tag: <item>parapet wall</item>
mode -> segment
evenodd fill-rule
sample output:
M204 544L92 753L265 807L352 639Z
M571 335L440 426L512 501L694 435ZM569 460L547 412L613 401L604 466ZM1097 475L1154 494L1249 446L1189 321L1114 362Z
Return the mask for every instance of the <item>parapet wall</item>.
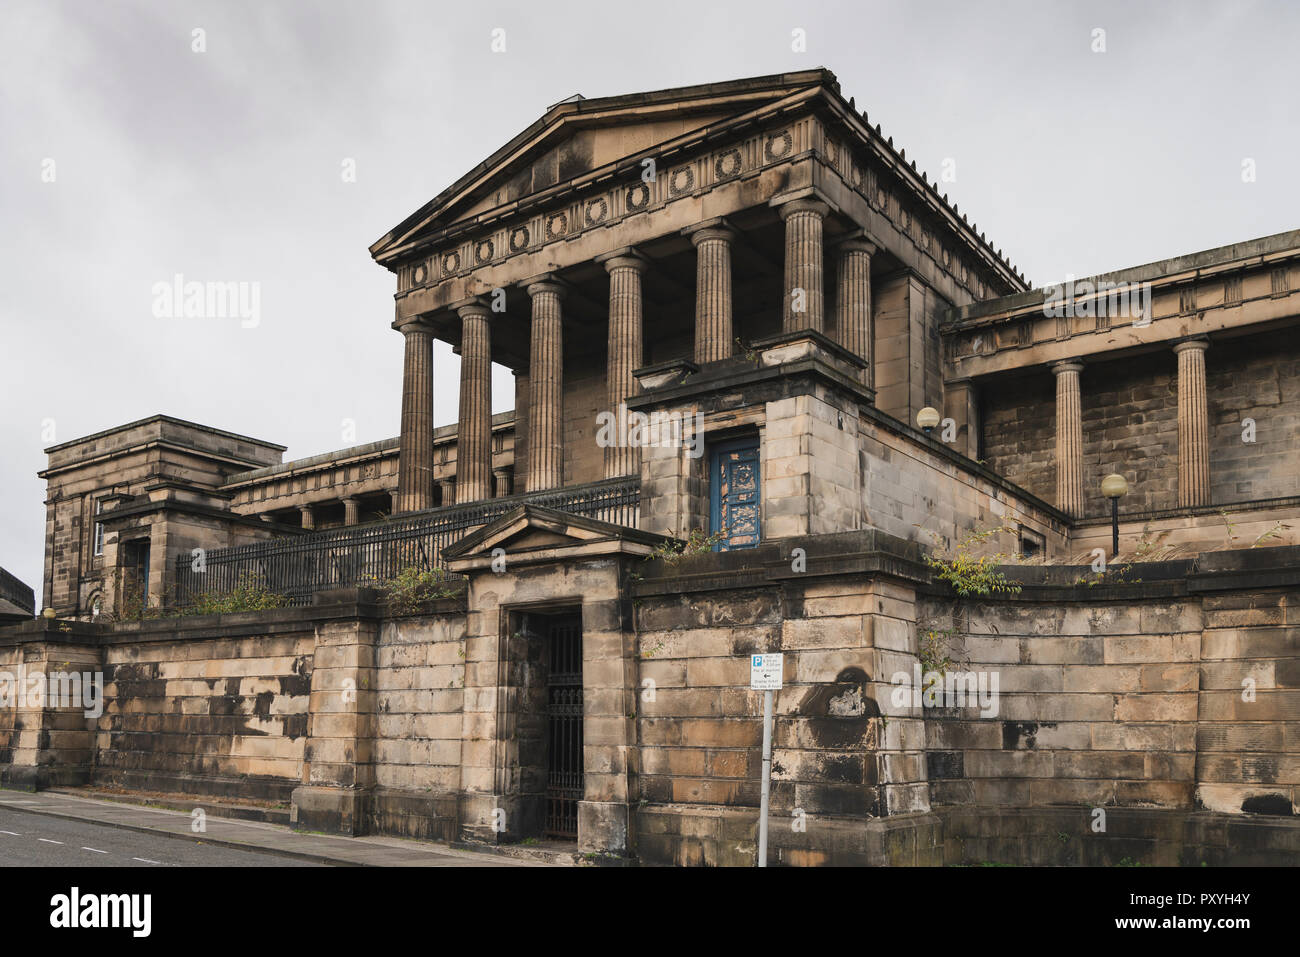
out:
M931 581L919 545L870 531L795 540L749 550L640 563L624 585L626 627L604 599L582 603L584 631L603 648L627 648L624 665L599 659L600 681L623 675L634 693L587 688L585 742L591 782L626 776L630 854L646 864L753 864L761 763L762 694L748 689L749 655L777 651L785 655L785 685L775 696L771 842L773 862L788 864L1099 863L1295 863L1300 860L1300 746L1296 718L1300 687L1300 548L1254 549L1186 562L1140 565L1087 585L1087 569L1007 568L1025 583L1019 595L963 602ZM39 620L0 631L0 668L70 666L103 672L103 713L89 718L74 708L0 702L0 780L13 787L95 783L133 789L291 801L298 827L457 840L520 774L490 771L513 747L490 737L498 708L531 708L527 699L491 686L512 615L468 611L464 596L395 617L370 592L351 590L322 595L313 607L114 626ZM912 682L918 669L984 676L974 701L927 703ZM548 593L545 568L537 565L474 585L497 596ZM608 746L607 738L625 717L635 728L631 746ZM611 626L632 629L618 642L602 633Z

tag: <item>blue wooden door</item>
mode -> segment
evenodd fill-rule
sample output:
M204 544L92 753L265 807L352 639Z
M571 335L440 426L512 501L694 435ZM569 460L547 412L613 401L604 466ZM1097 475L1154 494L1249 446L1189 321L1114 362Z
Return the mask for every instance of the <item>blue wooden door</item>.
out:
M715 547L715 551L757 546L761 538L760 515L760 492L761 488L758 438L750 438L720 444L712 449L710 482L711 492L711 532L725 531L723 539Z

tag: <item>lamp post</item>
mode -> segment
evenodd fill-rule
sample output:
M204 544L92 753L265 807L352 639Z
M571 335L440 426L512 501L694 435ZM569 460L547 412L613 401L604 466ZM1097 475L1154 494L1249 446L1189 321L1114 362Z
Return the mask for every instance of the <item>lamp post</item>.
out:
M935 408L927 406L921 409L917 414L917 424L928 436L941 421L941 415Z
M1124 476L1117 473L1112 473L1103 479L1101 485L1103 494L1111 500L1112 524L1112 558L1117 557L1119 549L1118 500L1128 492L1128 485Z

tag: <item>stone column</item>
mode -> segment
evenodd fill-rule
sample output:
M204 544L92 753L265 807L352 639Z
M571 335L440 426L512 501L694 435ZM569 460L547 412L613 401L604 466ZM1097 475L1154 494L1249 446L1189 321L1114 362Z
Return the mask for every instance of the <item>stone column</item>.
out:
M1057 508L1074 517L1082 516L1084 507L1083 450L1080 381L1079 377L1083 367L1080 362L1064 361L1053 364L1052 369L1056 377L1056 420Z
M562 364L563 342L561 304L564 288L554 281L542 281L529 284L527 290L532 302L529 381L530 387L528 468L526 486L528 493L561 487L563 478L563 452L562 439L563 419Z
M1208 341L1203 338L1179 343L1173 347L1178 359L1178 499L1180 507L1210 505L1209 449L1205 357Z
M719 220L689 230L690 238L697 251L697 277L694 346L694 361L701 364L729 358L734 350L732 277L731 272L731 246L736 231Z
M838 245L837 325L837 338L840 345L853 354L865 360L867 365L862 374L864 384L871 384L872 307L870 274L871 258L877 250L874 245L862 239L848 239Z
M816 199L802 199L788 202L778 208L785 225L785 241L783 331L788 332L810 329L821 332L824 327L823 272L823 220L830 210L828 205Z
M457 504L483 500L490 497L491 459L491 369L489 319L490 311L486 305L476 302L459 308L458 313L462 320L461 368L458 433L456 495Z
M349 497L342 500L345 508L345 517L344 524L349 526L358 524L359 518L359 503L357 499Z
M390 510L393 515L399 510L399 492L396 490L390 490Z
M499 498L510 496L510 474L508 469L493 469L494 493L494 497Z
M439 484L441 495L440 506L449 506L455 504L456 498L456 494L455 479L448 479L440 480Z
M514 370L515 386L515 416L513 437L514 475L518 477L520 492L526 489L528 470L529 410L531 390L530 378L527 371Z
M417 318L405 322L399 327L405 338L405 344L399 455L397 512L414 511L430 507L432 503L433 409L433 375L432 334L428 326Z
M314 529L314 515L313 506L309 505L298 506L301 516L301 528L308 530Z
M622 424L626 419L625 400L638 393L639 385L631 372L642 365L642 332L643 310L641 275L647 264L642 257L628 251L627 255L618 255L603 260L610 279L607 367L607 409L616 416L620 425L615 440L606 445L604 452L606 478L640 474L640 449L621 441L626 431Z

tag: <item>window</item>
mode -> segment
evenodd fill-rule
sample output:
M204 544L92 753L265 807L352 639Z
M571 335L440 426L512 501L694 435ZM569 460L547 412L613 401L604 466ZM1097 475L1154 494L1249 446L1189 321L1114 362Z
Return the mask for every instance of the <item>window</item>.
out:
M1020 530L1019 541L1021 555L1025 559L1040 557L1044 556L1045 540L1043 536L1022 527Z
M93 547L92 554L95 556L102 556L104 543L104 529L102 523L95 521L93 529ZM104 501L102 498L95 501L94 514L97 516L103 513L103 507Z

